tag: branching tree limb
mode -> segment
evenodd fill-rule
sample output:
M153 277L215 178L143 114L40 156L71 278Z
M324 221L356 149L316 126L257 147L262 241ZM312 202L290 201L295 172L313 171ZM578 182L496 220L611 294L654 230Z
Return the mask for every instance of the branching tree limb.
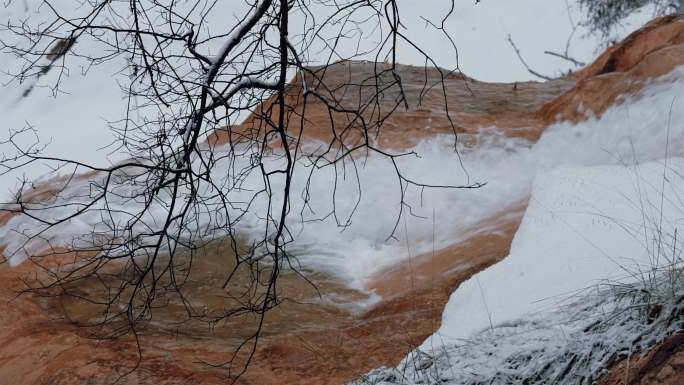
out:
M277 281L283 269L298 269L287 249L294 237L287 225L292 209L294 176L301 172L310 180L316 172L331 169L336 176L350 172L359 185L357 203L345 219L334 209L332 213L340 226L348 226L362 193L355 162L370 156L384 157L393 163L402 199L396 222L405 214L404 194L407 188L478 188L477 182L460 186L427 184L404 175L397 159L415 154L380 148L374 139L393 110L409 107L396 59L399 45L407 46L425 56L426 66L436 63L410 39L401 23L399 2L395 0L264 0L247 2L249 8L233 25L217 24L213 1L168 2L157 0L88 0L76 9L48 0L41 4L42 22L10 21L0 30L0 44L4 52L14 54L21 67L14 75L16 83L34 79L56 68L61 72L79 66L91 69L105 62L124 59L128 81L123 85L129 108L125 116L111 126L117 138L113 148L128 159L107 167L44 155L39 140L26 147L24 137L39 134L32 126L13 132L3 144L15 149L0 161L2 175L35 163L50 163L61 176L45 185L24 180L13 200L1 208L9 216L25 218L14 231L15 243L4 251L14 264L28 258L44 273L36 282L27 282L32 292L45 296L68 295L99 306L99 316L83 323L111 337L137 333L172 296L182 303L188 318L213 323L247 314L256 315L253 331L226 362L215 364L227 368L234 379L240 376L253 357L266 313L282 302ZM219 309L197 309L185 295L196 251L215 238L227 243L225 257L229 272L222 284L227 300ZM331 88L325 78L326 71L341 60L352 60L370 53L357 48L363 38L378 42L370 51L378 62L369 76ZM322 107L330 116L326 145L310 150L302 140L308 129L307 107ZM58 235L66 226L84 226L83 234L66 241ZM446 100L444 81L451 71L438 70L442 79L423 88L441 87ZM86 280L97 282L97 292L84 292L79 286ZM237 291L231 284L238 276L247 277L249 284ZM299 194L307 205L312 194L307 182ZM357 93L357 104L344 102L345 93ZM446 106L445 111L455 135L458 131ZM262 236L247 238L245 228ZM55 265L54 256L70 259ZM62 77L57 75L54 87L58 91ZM446 35L443 20L435 25ZM302 22L293 24L294 15Z

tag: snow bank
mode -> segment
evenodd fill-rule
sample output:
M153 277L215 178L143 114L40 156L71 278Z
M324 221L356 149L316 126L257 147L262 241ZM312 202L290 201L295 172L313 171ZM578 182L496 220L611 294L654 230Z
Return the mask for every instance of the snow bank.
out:
M579 295L555 311L527 315L522 319L514 320L474 334L458 344L445 344L431 350L415 350L396 368L378 368L352 383L358 385L406 385L429 384L460 385L506 385L513 384L544 385L548 384L571 385L592 385L611 364L642 352L684 329L684 277L681 265L677 267L670 266L654 273L650 279L624 285L611 284L599 287L592 292Z
M529 206L512 243L510 255L501 262L476 275L464 283L454 292L445 309L442 326L434 338L444 341L467 339L475 332L557 306L557 302L606 280L615 282L638 279L641 272L672 264L670 250L683 246L679 240L673 245L675 229L684 225L684 158L674 158L667 161L651 162L633 166L602 166L558 169L538 176L535 180Z
M541 301L547 299L561 299L605 279L629 278L633 272L663 263L654 252L653 240L673 232L684 219L683 190L684 160L675 157L684 155L684 109L678 97L684 93L684 67L680 68L664 78L665 82L648 88L644 96L612 108L600 118L577 124L561 123L549 128L530 151L530 156L545 164L534 182L530 204L512 244L509 258L466 281L452 296L443 314L443 325L436 335L438 339L463 339L477 331L553 305L554 301Z
M667 78L673 82L650 87L644 97L612 108L600 118L574 125L562 123L548 129L527 155L538 162L529 204L507 258L470 278L453 293L445 308L440 329L406 357L397 368L378 368L353 384L411 384L440 383L451 385L530 383L535 384L592 384L610 363L647 349L672 334L684 330L684 284L681 229L684 224L684 160L682 150L684 135L684 114L677 98L684 93L681 68Z

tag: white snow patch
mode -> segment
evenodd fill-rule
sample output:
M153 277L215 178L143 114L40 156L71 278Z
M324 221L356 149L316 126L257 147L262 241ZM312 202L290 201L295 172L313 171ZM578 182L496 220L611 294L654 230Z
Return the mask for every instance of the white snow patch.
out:
M665 166L664 161L646 163L630 167L616 165L558 169L538 176L535 180L529 206L512 243L508 258L465 281L452 295L444 311L442 326L433 338L453 342L469 338L474 333L557 305L568 296L607 280L634 280L633 273L671 264L664 249L659 252L653 242L660 236L671 250L673 240L666 237L684 224L684 194L684 158L672 158ZM424 345L432 345L433 341L427 341ZM668 180L663 186L663 178Z

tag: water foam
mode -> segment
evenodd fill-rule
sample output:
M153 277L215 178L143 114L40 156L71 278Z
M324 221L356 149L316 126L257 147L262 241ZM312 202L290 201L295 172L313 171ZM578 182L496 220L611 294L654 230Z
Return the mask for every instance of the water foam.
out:
M536 144L501 136L493 129L484 130L460 148L460 157L452 148L453 137L433 137L420 143L412 150L421 156L403 157L397 162L405 176L426 183L444 184L487 183L480 189L424 189L409 187L405 193L406 214L397 222L401 201L400 185L390 161L380 156L356 159L361 194L357 210L351 218L347 219L359 196L359 186L351 170L327 168L317 171L309 182L307 168L301 166L294 174L291 215L288 224L294 236L289 249L305 267L334 273L354 286L361 287L367 278L378 270L430 249L443 247L458 240L470 226L528 196L535 175L562 165L616 164L662 158L666 142L675 153L684 141L684 102L675 99L684 92L684 66L654 82L637 99L629 100L608 110L599 118L591 118L579 124L559 123L548 128ZM49 245L68 245L74 242L92 242L92 237L81 237L93 230L104 233L114 224L119 225L131 219L123 210L143 204L133 197L136 187L130 183L122 183L115 191L125 198L108 203L117 213L105 222L98 211L74 219L52 230L25 216L16 216L0 229L0 236L12 264L16 264ZM253 203L250 213L242 218L238 227L242 234L256 238L263 237L264 215L268 210L268 201L262 196ZM207 229L226 220L223 214L208 206L197 212L197 220L187 224L188 230ZM134 230L146 232L168 208L162 193L150 212ZM68 200L86 201L93 191L89 183L72 183L60 195ZM212 171L215 176L230 175L235 165L220 161ZM74 207L56 207L40 214L53 219L65 215ZM262 179L257 172L245 179L245 187L261 188ZM231 192L229 196L236 202L243 202L252 192L243 190ZM310 193L309 206L305 207L300 194L308 186ZM284 181L276 179L271 181L273 191L279 191ZM27 243L27 236L41 234ZM332 188L336 176L338 184L334 192ZM271 168L281 161L272 160ZM397 231L391 231L398 222Z

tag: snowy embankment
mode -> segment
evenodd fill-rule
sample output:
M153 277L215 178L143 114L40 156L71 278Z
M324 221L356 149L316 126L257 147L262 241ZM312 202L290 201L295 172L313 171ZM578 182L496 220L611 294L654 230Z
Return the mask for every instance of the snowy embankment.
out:
M395 369L379 369L360 379L357 383L388 384L441 383L450 384L479 384L544 383L591 384L607 365L651 346L670 334L684 329L684 282L681 227L684 220L684 110L681 98L684 93L684 73L681 67L661 80L661 85L650 86L641 97L610 109L602 117L574 125L562 123L550 127L530 152L536 160L545 164L534 179L529 206L512 243L509 256L501 262L473 276L453 293L445 309L441 328L412 353Z

